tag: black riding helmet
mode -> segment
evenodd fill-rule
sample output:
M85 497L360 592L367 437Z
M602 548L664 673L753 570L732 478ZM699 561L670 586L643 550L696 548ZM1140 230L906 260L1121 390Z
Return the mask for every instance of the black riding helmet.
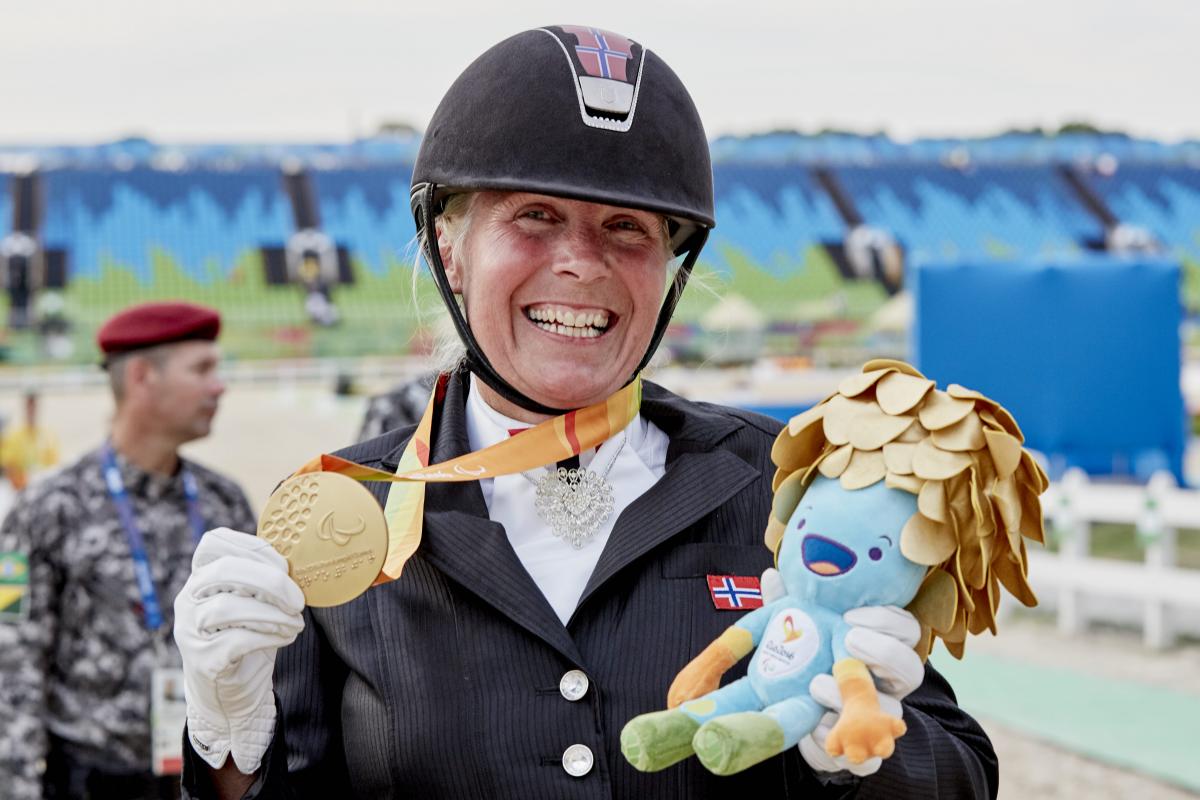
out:
M712 176L708 144L699 115L684 85L663 61L638 43L617 34L583 26L550 26L520 33L492 47L467 67L443 97L426 131L413 171L411 203L418 234L426 241L425 257L456 329L466 347L468 366L488 385L511 402L536 413L560 414L570 409L549 408L521 394L497 373L477 343L450 287L432 226L448 196L464 191L503 190L531 192L658 212L668 218L672 250L684 258L660 311L656 328L638 371L646 365L661 340L691 270L714 222Z

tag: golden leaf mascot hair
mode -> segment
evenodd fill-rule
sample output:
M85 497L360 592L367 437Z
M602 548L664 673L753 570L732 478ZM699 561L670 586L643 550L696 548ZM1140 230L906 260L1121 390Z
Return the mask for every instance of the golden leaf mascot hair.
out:
M910 492L918 497L918 510L906 523L899 539L904 556L929 568L918 593L908 607L921 622L923 636L916 649L924 659L938 636L952 654L961 659L967 633L994 632L1001 585L1028 607L1038 602L1028 583L1025 538L1044 543L1043 521L1039 495L1049 486L1046 474L1023 447L1023 434L1006 409L979 393L952 383L944 393L908 363L882 359L866 363L861 373L842 380L837 392L790 421L773 446L775 496L765 542L776 554L788 521L815 474L837 479L848 490L863 488L883 480L887 486Z

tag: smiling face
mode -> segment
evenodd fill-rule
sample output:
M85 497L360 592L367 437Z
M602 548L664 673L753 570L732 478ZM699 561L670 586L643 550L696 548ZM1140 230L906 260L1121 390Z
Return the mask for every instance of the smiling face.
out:
M864 605L906 605L915 594L927 569L910 561L900 553L900 531L917 509L917 497L908 492L887 487L882 481L857 491L844 489L836 479L817 477L805 493L787 525L779 558L779 567L789 594L816 602L833 610L842 611Z
M649 345L664 293L668 252L661 216L653 213L543 195L513 192L480 192L472 198L464 236L454 237L443 223L438 226L439 246L451 287L463 297L470 327L491 364L517 390L542 404L559 408L576 408L600 402L628 382ZM538 417L504 400L484 386L485 399L503 414L532 421Z

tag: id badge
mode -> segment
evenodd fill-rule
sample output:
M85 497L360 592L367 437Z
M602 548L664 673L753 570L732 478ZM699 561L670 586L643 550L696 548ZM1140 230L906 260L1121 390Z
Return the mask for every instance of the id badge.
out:
M154 774L159 776L178 775L182 770L182 741L186 718L186 705L184 691L184 679L182 669L170 667L157 667L152 674L151 689L151 711L152 765Z

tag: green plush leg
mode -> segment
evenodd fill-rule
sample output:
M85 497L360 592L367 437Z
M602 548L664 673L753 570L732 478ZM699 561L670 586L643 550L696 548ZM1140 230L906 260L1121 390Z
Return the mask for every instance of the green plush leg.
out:
M692 755L692 739L699 727L698 723L679 710L667 710L640 715L629 722L622 731L620 739L622 752L631 765L642 772L652 772L664 769Z
M743 770L781 752L785 744L784 730L773 718L761 712L741 712L718 717L702 725L694 736L692 744L697 756L707 769L717 775L729 775Z

